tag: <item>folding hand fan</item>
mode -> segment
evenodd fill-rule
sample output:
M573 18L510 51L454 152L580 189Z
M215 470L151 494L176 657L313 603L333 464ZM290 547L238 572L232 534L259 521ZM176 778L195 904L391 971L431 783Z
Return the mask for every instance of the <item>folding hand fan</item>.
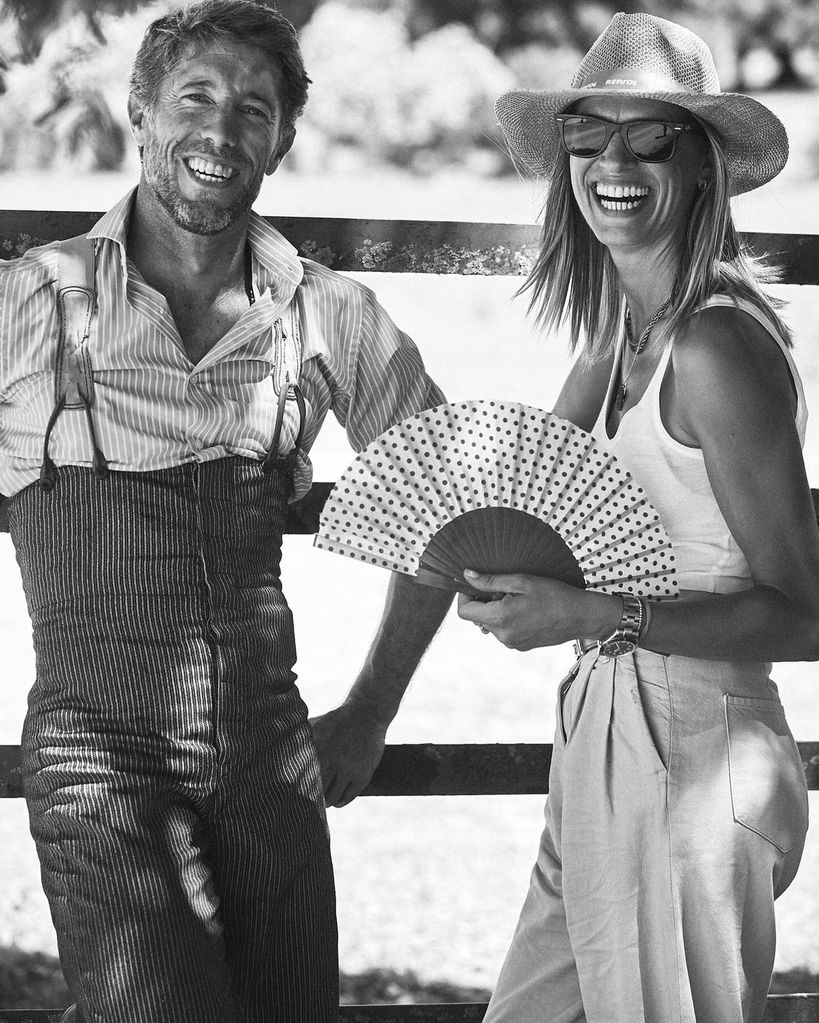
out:
M494 401L478 401L442 405L397 424L365 448L339 478L324 508L315 546L416 577L421 583L475 594L463 578L464 568L491 573L522 573L559 578L577 586L662 598L677 594L671 545L656 513L625 469L588 434L553 414L519 404Z

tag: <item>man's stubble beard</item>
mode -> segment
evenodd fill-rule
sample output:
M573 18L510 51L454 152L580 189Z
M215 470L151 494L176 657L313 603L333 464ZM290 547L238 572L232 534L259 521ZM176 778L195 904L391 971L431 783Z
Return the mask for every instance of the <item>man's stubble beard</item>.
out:
M241 218L252 206L260 191L264 176L264 170L260 169L256 176L251 180L233 205L226 208L206 199L200 200L188 200L182 195L177 182L162 159L152 160L147 147L142 152L143 172L146 181L159 202L179 227L191 233L199 235L212 235L220 233ZM213 154L214 160L219 160L218 154Z

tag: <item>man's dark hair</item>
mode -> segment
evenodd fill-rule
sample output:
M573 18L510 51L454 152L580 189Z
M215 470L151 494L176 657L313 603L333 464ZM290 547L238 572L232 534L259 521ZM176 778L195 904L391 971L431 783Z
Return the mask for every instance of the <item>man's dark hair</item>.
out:
M283 139L291 139L295 132L295 121L303 112L310 80L306 75L296 32L292 24L282 15L263 3L252 0L202 0L194 5L172 11L151 23L146 31L135 59L130 80L130 89L144 107L150 107L155 101L161 82L179 61L213 43L238 43L254 45L269 55L279 74Z

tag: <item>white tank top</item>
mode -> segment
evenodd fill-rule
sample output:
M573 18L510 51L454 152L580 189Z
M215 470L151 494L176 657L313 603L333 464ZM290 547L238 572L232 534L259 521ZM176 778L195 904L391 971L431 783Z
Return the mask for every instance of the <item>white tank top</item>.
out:
M680 589L722 593L734 592L751 586L752 582L747 561L726 524L710 486L701 449L684 445L669 435L661 421L660 393L673 345L668 345L646 390L638 403L624 414L614 438L607 437L606 422L624 338L620 338L604 406L593 430L594 438L619 460L645 492L648 499L658 513L672 544ZM726 296L713 296L703 306L732 306L747 312L771 334L787 359L797 395L796 425L800 441L804 445L807 414L803 386L791 354L772 322L747 301Z

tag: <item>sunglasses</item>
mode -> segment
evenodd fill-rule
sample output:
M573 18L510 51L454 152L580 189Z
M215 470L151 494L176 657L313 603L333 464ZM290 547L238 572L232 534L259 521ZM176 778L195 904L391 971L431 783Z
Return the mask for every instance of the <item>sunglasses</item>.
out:
M636 120L624 122L613 122L596 116L575 114L557 114L555 118L559 126L560 139L563 147L569 155L582 158L592 158L603 154L615 132L619 134L628 152L639 162L659 163L668 161L675 155L678 140L683 133L695 130L695 125L688 123L653 120Z

